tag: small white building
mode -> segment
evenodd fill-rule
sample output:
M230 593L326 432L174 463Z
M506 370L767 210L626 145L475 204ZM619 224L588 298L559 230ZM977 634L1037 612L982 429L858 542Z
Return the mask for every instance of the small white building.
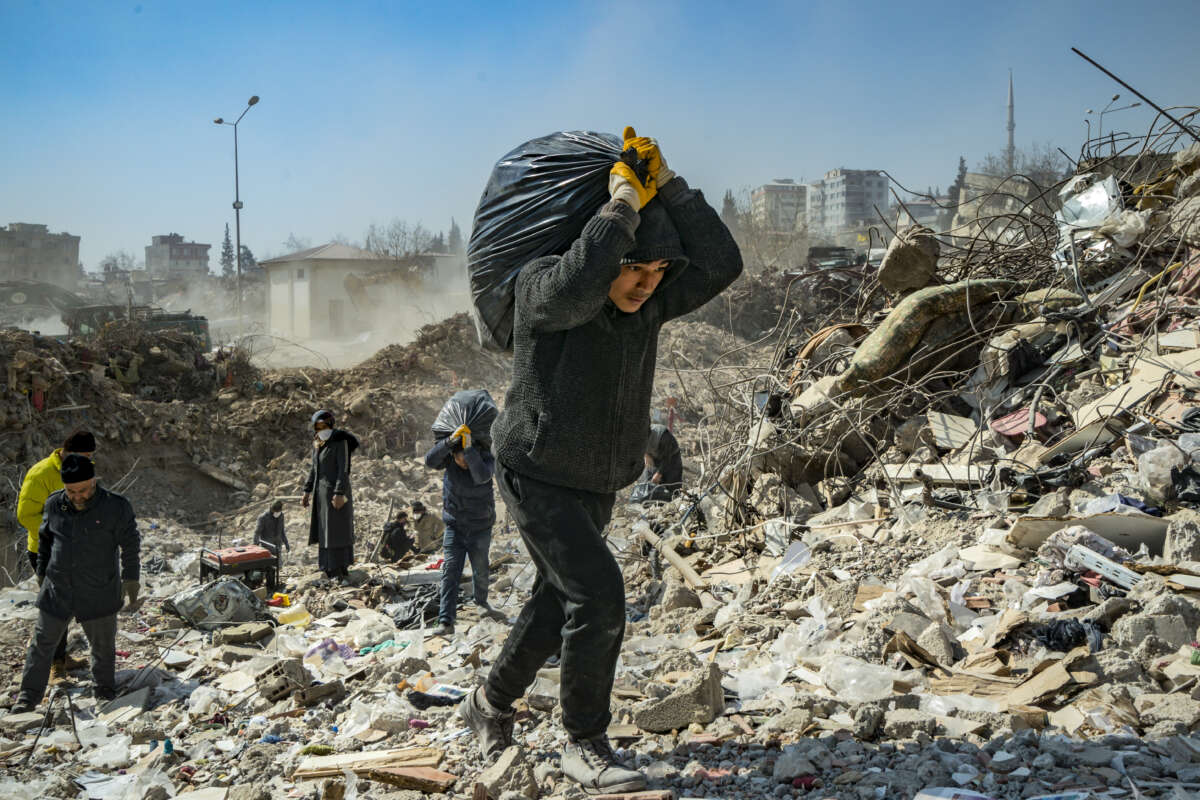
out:
M366 250L343 244L331 243L260 262L267 274L268 329L274 334L288 339L343 339L366 329L346 288L346 278L351 275L360 275L388 269L395 262Z

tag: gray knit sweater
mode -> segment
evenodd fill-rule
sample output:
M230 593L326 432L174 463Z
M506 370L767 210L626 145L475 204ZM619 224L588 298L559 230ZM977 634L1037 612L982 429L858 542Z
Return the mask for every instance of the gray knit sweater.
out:
M698 190L691 190L682 178L675 178L658 192L689 263L680 260L664 278L654 295L635 313L621 312L607 297L610 283L619 275L621 258L634 250L640 215L622 202L609 202L589 221L567 254L536 259L525 266L517 278L514 326L513 377L503 410L492 429L498 459L512 470L551 484L601 493L613 492L632 483L640 475L649 428L649 415L659 329L662 324L700 307L732 283L742 271L741 255L729 231ZM639 253L649 244L638 240Z

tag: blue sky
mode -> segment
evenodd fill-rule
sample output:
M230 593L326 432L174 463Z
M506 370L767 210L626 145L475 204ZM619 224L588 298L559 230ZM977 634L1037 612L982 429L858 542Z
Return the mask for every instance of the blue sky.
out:
M467 232L474 206L496 158L522 141L562 128L618 131L627 123L660 140L668 163L717 202L727 187L740 191L776 177L812 180L834 167L883 168L912 188L951 183L960 153L973 165L1003 147L1008 69L1015 71L1018 146L1050 141L1075 156L1084 137L1084 110L1103 107L1114 92L1129 94L1069 51L1075 44L1163 105L1196 104L1200 58L1193 2L1126 3L1090 2L991 3L617 2L410 3L406 2L39 2L0 0L0 222L38 222L82 236L81 259L92 270L105 254L124 248L140 258L151 235L174 231L214 245L213 263L226 222L233 222L232 130L212 124L213 117L236 118L252 93L262 97L240 126L243 241L258 255L279 254L290 232L318 244L338 235L360 240L367 225L399 218L443 230L453 215ZM1142 130L1152 118L1143 108L1106 117L1105 126Z

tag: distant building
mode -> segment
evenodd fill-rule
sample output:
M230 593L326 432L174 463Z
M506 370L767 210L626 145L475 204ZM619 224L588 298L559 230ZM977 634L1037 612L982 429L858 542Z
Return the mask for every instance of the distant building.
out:
M947 226L945 222L952 214L957 198L939 197L931 199L924 198L907 201L895 207L897 228L915 224L922 225L937 231Z
M877 218L876 207L883 213L888 209L888 179L877 170L855 170L840 168L827 172L822 180L808 186L807 201L807 223L810 231L832 233L857 226L861 222Z
M28 280L49 283L73 290L80 280L79 255L80 237L64 233L51 234L45 224L11 223L5 228L0 226L0 280Z
M751 207L752 219L757 227L774 232L793 232L806 222L807 187L789 178L780 178L758 187L751 192Z
M186 242L180 234L173 233L165 235L152 236L152 244L145 247L145 268L152 278L201 277L209 273L209 261L208 252L212 245L193 242Z
M413 289L428 281L436 281L449 264L461 261L461 257L451 254L415 254L396 259L344 244L331 243L260 262L267 275L267 293L268 329L276 335L297 340L336 340L352 337L370 329L381 314L388 314Z

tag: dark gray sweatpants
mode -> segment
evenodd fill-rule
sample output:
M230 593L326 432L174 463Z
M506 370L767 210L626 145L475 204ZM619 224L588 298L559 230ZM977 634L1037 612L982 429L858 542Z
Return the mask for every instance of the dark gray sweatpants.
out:
M40 610L28 651L19 694L20 700L36 704L41 701L48 683L51 664L55 649L65 633L70 620L62 619ZM97 689L115 689L115 641L117 629L117 616L113 614L79 623L90 645L93 680Z

